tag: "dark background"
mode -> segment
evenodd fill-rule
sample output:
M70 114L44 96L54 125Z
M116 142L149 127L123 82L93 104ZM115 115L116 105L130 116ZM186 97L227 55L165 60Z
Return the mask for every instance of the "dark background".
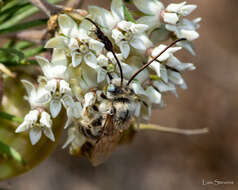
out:
M188 0L188 3L194 3L198 5L198 9L193 13L192 17L202 16L203 20L199 30L201 37L195 43L197 56L193 57L186 52L178 53L181 60L195 63L198 69L192 72L187 72L183 75L188 84L188 90L179 92L179 99L172 96L166 97L167 107L163 110L154 110L151 122L162 125L181 128L197 128L210 127L209 135L187 137L148 131L138 134L131 145L126 145L119 148L105 164L96 168L92 167L86 159L79 159L71 156L59 147L50 157L39 166L27 173L11 180L4 182L2 186L12 190L74 190L78 189L85 190L130 190L134 189L141 190L170 190L174 189L183 190L219 189L230 190L238 189L238 128L237 124L238 104L237 94L238 90L238 15L237 10L238 0ZM233 181L235 185L203 185L204 182L217 180L222 181ZM102 6L109 7L109 0L103 1L87 0L84 4L84 9L89 4L96 4ZM170 2L182 2L180 1L164 1L165 5Z

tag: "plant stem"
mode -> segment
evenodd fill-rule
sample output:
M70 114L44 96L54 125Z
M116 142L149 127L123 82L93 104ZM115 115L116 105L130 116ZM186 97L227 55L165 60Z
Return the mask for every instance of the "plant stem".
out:
M174 128L166 127L158 125L150 124L140 124L139 130L154 130L162 132L178 134L183 135L189 135L187 136L193 135L197 135L204 134L209 132L208 128L198 129L184 129Z
M61 11L62 11L62 9L50 3L45 0L29 0L30 2L41 10L49 17Z

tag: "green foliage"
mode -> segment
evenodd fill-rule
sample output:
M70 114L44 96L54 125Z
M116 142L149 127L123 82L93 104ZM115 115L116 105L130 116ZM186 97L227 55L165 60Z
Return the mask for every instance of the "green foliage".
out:
M25 120L23 118L17 117L13 115L9 114L5 112L0 112L0 118L8 120L14 122L21 123Z
M35 20L26 22L19 24L14 25L10 27L3 29L0 30L0 34L5 34L13 32L17 32L28 29L33 27L45 25L47 21L47 19L37 19L39 20Z
M0 156L4 159L12 159L17 162L21 164L21 165L25 165L25 161L24 160L21 156L15 149L0 141Z
M132 15L128 8L127 8L125 4L123 4L124 13L125 17L126 20L131 22L135 23L135 20Z
M23 21L23 20L37 12L38 12L38 8L34 7L29 1L25 0L11 0L4 2L4 3L0 10L0 30L2 30L6 31L11 29L11 32L14 32L19 31L19 27L20 27L22 31L25 25L26 28L24 29L28 29L30 26L30 24L28 23L21 27L19 26L19 22ZM38 19L38 22L34 21L32 26L33 27L37 25L42 25L42 21L41 23ZM54 3L60 2L62 0L49 0L49 2ZM14 30L14 26L17 25L18 25L17 30Z

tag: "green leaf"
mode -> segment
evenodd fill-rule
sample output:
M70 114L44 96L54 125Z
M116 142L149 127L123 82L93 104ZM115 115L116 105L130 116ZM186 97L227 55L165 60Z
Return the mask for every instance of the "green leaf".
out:
M20 123L21 123L25 120L23 118L14 116L14 115L9 114L5 112L0 112L0 118L15 122Z
M23 52L25 56L25 58L27 58L37 55L42 52L45 51L44 47L42 46L36 46L38 47L31 48L27 50L24 50Z
M25 165L25 161L24 160L21 156L20 153L15 150L15 149L0 141L0 155L4 156L2 157L7 157L7 159L12 159L19 163L23 165Z
M14 16L9 19L5 22L0 25L0 29L2 29L0 30L8 28L18 23L24 19L39 11L38 8L35 7L30 4L25 4L27 5L23 7L18 10ZM56 3L61 1L63 0L49 0L50 3Z
M11 48L0 48L0 62L4 63L5 62L9 62L7 61L11 62L11 61L13 62L20 63L22 59L23 60L24 59L24 55L21 51Z
M128 8L127 8L125 4L123 4L124 13L125 17L126 20L131 22L135 23L135 20L132 15Z
M1 9L0 14L0 21L2 25L4 21L5 22L6 22L14 16L12 15L16 15L16 13L24 7L31 4L27 3L23 1L21 2L17 0L16 1L16 2L14 1L13 1L9 3L9 7L7 7L8 4ZM15 2L15 4L13 3Z
M37 26L45 25L47 21L47 19L38 19L40 20L35 20L26 22L19 24L3 29L0 30L0 34L4 34L13 32L17 32L30 28Z
M19 50L23 50L27 48L29 48L36 45L35 44L35 43L27 41L18 41L14 46L15 49Z

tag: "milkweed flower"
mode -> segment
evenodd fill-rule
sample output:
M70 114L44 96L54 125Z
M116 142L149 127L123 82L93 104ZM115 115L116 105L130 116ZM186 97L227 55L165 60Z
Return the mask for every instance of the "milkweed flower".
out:
M68 131L68 138L64 146L65 147L69 145L71 153L80 152L80 148L88 139L80 127L83 125L82 121L86 122L89 129L91 120L96 120L110 112L108 106L112 97L109 91L115 90L114 82L120 83L121 79L120 64L122 71L124 80L123 84L125 87L130 79L129 88L134 96L133 103L130 109L133 119L139 124L145 120L150 120L152 108L157 107L162 108L165 104L163 98L169 91L177 96L176 87L186 89L187 85L182 75L185 71L195 70L195 66L191 63L186 63L179 60L174 54L183 48L187 49L194 54L191 42L199 37L198 30L200 18L189 20L184 17L189 15L196 9L196 5L189 5L184 2L177 4L170 4L166 7L159 0L133 0L134 4L144 15L136 20L132 16L128 16L128 10L122 0L112 0L110 11L96 6L89 6L89 13L85 19L74 17L70 14L64 13L60 13L57 17L58 26L53 37L46 42L45 48L51 48L53 53L50 61L43 57L37 56L36 59L40 66L42 71L42 76L39 76L38 85L33 85L31 82L24 80L22 82L26 89L28 95L26 98L31 106L31 111L25 116L24 121L15 131L18 132L29 131L32 144L36 144L40 139L43 132L49 139L54 140L54 135L52 131L53 120L58 117L62 109L65 109L67 117L65 127ZM168 47L164 42L154 40L152 35L157 29L166 33L168 35L162 40L186 38L188 40L177 43L175 47L171 47L155 60L158 55ZM98 27L110 41L113 47L111 51L105 45L108 41L104 42L98 33ZM152 60L154 60L149 66L145 68L133 79L134 74ZM95 133L100 131L104 124L95 122L99 125L93 129ZM91 23L90 19L98 25L96 27ZM114 58L117 57L118 61Z
M51 141L55 141L54 135L51 128L52 126L52 121L49 114L47 112L43 111L39 111L35 109L36 110L32 110L25 116L24 121L16 130L15 132L18 133L26 131L29 131L29 134L32 145L34 145L39 142L43 132L45 136L49 138Z

